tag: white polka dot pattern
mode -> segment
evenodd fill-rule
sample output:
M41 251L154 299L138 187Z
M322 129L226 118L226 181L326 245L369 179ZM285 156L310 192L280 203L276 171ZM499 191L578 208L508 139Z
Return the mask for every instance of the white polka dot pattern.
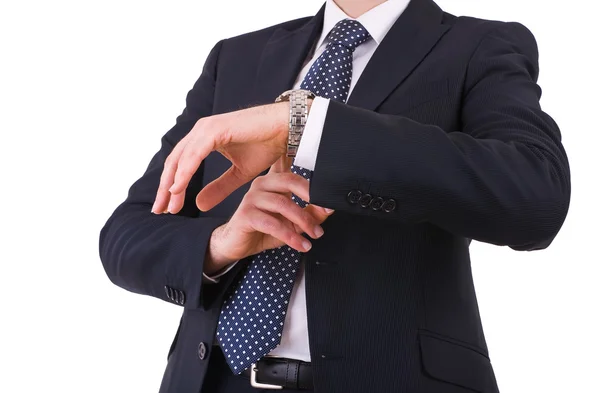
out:
M225 300L219 319L217 331L217 338L230 367L235 374L239 374L280 344L281 335L289 301L300 263L301 253L287 246L276 249L266 250L255 256L241 280L234 286L235 290ZM333 28L328 37L330 41L326 50L312 66L300 87L309 90L319 96L343 102L347 100L352 74L352 61L354 49L371 37L359 22L347 19L340 22ZM292 165L291 171L302 176L310 181L311 171ZM292 200L304 209L307 203L292 193Z
M314 63L302 83L301 88L309 90L318 96L331 99L338 101L345 102L348 96L352 77L352 68L353 52L357 47L371 38L369 34L363 26L356 20L345 19L339 22L331 31L328 36L329 42L327 48L322 54Z

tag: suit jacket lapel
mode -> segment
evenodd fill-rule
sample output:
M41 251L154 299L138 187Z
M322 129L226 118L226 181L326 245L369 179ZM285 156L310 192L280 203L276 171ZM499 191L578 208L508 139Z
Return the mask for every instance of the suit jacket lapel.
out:
M449 28L449 26L441 24L443 12L432 0L412 0L404 12L390 30L375 52L356 85L347 103L351 105L365 108L371 110L375 110L393 90L407 78L412 71L431 50Z
M254 95L258 104L272 103L278 95L287 90L291 89L310 51L317 39L322 29L325 9L325 4L319 12L303 26L296 30L290 31L280 28L275 31L266 45L262 55L255 86Z

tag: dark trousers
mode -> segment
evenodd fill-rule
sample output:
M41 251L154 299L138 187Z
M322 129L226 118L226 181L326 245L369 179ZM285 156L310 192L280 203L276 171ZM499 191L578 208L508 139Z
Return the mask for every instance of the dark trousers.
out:
M308 392L310 391L291 390L287 389L277 390L272 390L256 389L251 386L249 377L242 375L234 375L228 365L220 348L215 345L211 355L206 376L201 393L270 393L274 392L287 393L295 393Z

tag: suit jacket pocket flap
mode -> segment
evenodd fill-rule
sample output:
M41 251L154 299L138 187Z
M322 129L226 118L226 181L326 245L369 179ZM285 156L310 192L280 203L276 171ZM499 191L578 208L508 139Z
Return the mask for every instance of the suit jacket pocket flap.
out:
M497 387L493 370L489 358L483 354L475 350L459 344L422 332L420 332L420 344L423 367L426 372L430 377L483 393L498 393Z

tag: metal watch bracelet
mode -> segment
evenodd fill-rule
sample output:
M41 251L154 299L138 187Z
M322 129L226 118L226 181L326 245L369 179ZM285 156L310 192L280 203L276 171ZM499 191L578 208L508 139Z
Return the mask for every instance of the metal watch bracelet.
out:
M287 157L295 157L297 152L308 117L308 99L314 99L315 95L311 92L307 90L289 90L280 95L275 102L280 102L289 101L290 103L289 131L288 135L287 152Z

